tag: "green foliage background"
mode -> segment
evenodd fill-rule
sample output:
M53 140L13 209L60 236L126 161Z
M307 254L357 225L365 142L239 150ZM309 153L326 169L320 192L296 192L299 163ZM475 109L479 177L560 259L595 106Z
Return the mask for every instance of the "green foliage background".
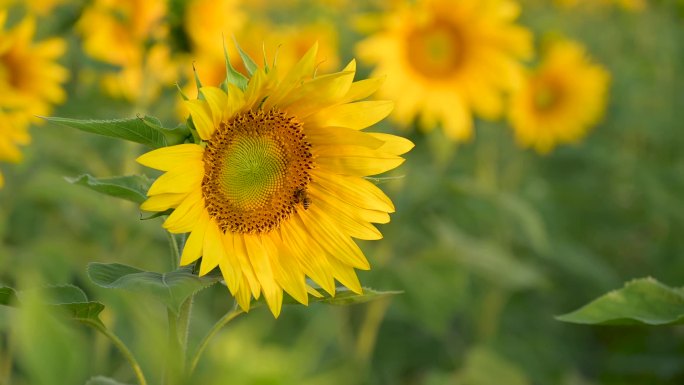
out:
M594 327L565 324L554 319L630 279L651 275L672 286L684 286L684 156L683 113L684 33L681 1L653 1L644 12L630 13L613 7L561 9L544 0L523 1L522 23L534 31L538 45L547 35L561 34L584 42L594 58L613 73L609 107L605 120L579 145L561 147L546 157L517 148L506 124L477 121L476 140L459 146L446 142L438 129L429 134L409 133L416 146L396 175L406 176L383 184L398 208L389 224L381 226L385 240L362 244L374 269L359 274L363 285L405 293L391 299L351 307L289 306L277 321L261 308L234 322L213 341L192 382L199 384L452 384L481 385L554 384L569 385L684 384L684 335L681 328ZM85 173L104 177L144 171L132 161L144 148L50 124L32 129L33 143L24 149L27 161L14 167L2 167L9 183L0 192L0 282L21 288L60 283L73 283L107 306L101 318L127 342L150 374L149 383L159 383L164 356L166 318L162 307L149 299L99 288L86 279L88 262L124 263L162 272L171 268L167 242L158 219L142 221L136 204L109 198L63 180ZM104 338L75 324L62 323L45 314L43 307L27 305L21 312L0 306L0 383L23 385L80 384L99 374L134 383L128 364ZM74 75L67 86L69 101L53 114L77 118L123 118L145 113L174 124L173 87L146 112L109 99L77 76L86 63L77 39L64 31L76 10L67 6L39 27L41 35L64 34L70 38L70 55L63 60ZM233 304L225 288L214 286L199 293L192 323L204 331ZM349 28L349 19L313 6L301 13L273 14L274 18L323 17L341 28L341 59L351 59L358 35ZM380 127L388 132L397 130L387 121Z

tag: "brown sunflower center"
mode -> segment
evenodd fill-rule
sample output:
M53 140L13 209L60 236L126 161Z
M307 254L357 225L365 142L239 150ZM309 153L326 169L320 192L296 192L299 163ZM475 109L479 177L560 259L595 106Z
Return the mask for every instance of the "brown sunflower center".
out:
M13 52L10 51L0 55L0 81L2 81L16 89L23 89L28 80L25 68L26 68L26 63L22 63L21 58Z
M205 174L202 183L202 190L208 212L217 222L223 232L246 233L265 233L277 228L281 221L286 219L298 208L310 180L309 170L314 166L310 146L306 140L301 123L280 111L275 109L268 111L259 110L242 113L229 122L220 123L208 144L204 154Z
M538 81L534 83L532 90L533 105L536 110L540 112L547 112L552 110L561 103L564 96L563 87L560 83L551 79L538 79Z
M439 20L426 26L415 29L409 36L407 42L407 58L412 67L418 72L424 76L430 78L443 78L453 75L462 65L464 57L464 40L461 31L452 23L445 21Z

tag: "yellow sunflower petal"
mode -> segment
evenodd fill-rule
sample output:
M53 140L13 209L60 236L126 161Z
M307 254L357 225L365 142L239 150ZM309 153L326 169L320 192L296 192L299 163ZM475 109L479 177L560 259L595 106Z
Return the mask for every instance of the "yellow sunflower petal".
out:
M384 143L378 150L397 155L401 155L406 153L410 151L415 145L409 140L405 138L398 136L389 134L381 133L370 133L370 135L380 140L384 141Z
M273 271L276 282L289 294L296 300L304 305L308 305L308 296L305 285L305 278L295 258L287 254L287 248L285 248L279 238L275 234L270 237L263 238L270 257L273 262Z
M242 235L238 234L231 235L229 232L226 232L226 237L225 242L229 243L232 238L233 250L235 256L239 262L243 276L243 281L246 280L251 292L255 299L259 299L261 292L261 287L252 267Z
M281 232L284 245L288 247L291 255L296 258L304 272L316 283L327 292L333 295L335 291L334 277L331 274L329 265L326 259L321 257L323 252L318 245L307 241L307 236L305 228L302 224L292 220L281 225Z
M207 103L211 112L213 127L217 127L219 123L226 119L224 116L228 102L228 97L224 91L216 87L202 87L200 91Z
M201 190L190 191L186 197L164 222L162 227L173 233L181 233L188 232L192 230L202 214L205 210Z
M201 139L206 140L210 139L215 129L212 113L208 103L202 100L189 100L185 102L185 106L188 110L192 118L192 121Z
M140 156L136 160L138 163L151 168L163 171L168 171L185 165L189 162L201 162L204 150L201 146L194 144L181 144L179 145L164 147L151 151ZM199 168L203 167L199 164Z
M188 238L183 249L180 261L181 266L187 265L196 261L201 256L207 227L208 227L210 220L207 214L201 218L193 229Z
M243 237L248 257L261 286L262 291L270 310L276 318L279 316L282 305L282 290L277 284L274 277L270 259L266 249L263 243L263 239L259 236L244 234Z
M164 194L160 194L156 195L150 197L140 205L140 209L146 211L159 212L164 211L171 208L177 207L185 198L189 194L185 193L168 193Z
M152 195L167 193L186 193L197 188L200 184L204 175L204 170L201 162L192 162L167 172L159 177L150 187L147 194L151 196Z
M200 266L199 276L204 276L219 265L219 262L226 259L224 246L222 240L222 235L215 221L212 219L209 223L205 235L202 256L202 260Z
M362 101L359 102L344 104L328 108L313 115L309 120L323 126L334 126L345 127L358 130L361 130L375 124L389 115L393 108L394 104L392 101Z
M333 269L335 278L346 287L358 294L362 294L363 292L361 285L355 272L353 268L334 258L330 258L329 261Z
M369 149L365 147L355 146L317 146L311 150L318 155L317 162L320 166L336 173L353 176L368 176L380 174L393 169L404 163L404 159L398 156L392 154Z

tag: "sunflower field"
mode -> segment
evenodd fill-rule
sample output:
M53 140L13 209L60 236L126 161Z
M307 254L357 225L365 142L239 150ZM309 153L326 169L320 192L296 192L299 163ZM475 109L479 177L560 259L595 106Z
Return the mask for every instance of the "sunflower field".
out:
M0 385L443 385L684 385L684 197L684 1L673 0L0 0Z

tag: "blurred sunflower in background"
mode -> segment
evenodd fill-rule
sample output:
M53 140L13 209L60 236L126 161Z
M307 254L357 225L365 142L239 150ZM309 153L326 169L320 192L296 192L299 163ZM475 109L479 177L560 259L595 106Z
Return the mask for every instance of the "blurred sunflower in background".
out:
M387 17L383 29L359 44L357 50L360 58L377 66L373 75L387 75L388 80L378 95L396 100L394 119L407 126L417 117L419 125L425 131L441 124L448 138L458 141L468 140L472 135L473 113L488 119L498 119L504 110L504 93L512 90L521 80L522 67L520 61L532 57L532 34L526 29L514 23L520 12L518 4L508 0L467 0L456 2L444 0L419 0L414 4L406 5Z
M512 97L510 105L509 118L519 144L524 147L532 147L540 153L549 153L557 144L575 142L583 137L589 129L598 123L602 117L606 107L607 97L610 75L606 69L590 60L584 47L577 42L562 40L551 44L543 58L539 68L529 74L525 83Z
M173 82L176 78L176 67L166 43L168 28L165 22L167 11L166 0L96 0L86 7L77 25L77 30L83 38L83 49L90 57L104 63L111 64L114 68L101 76L103 88L111 95L144 105L149 103L158 97L161 84Z
M174 210L163 225L171 233L190 233L181 255L181 265L187 265L201 257L200 276L219 266L230 291L244 310L249 310L251 298L263 296L275 317L281 312L283 290L303 304L308 304L308 294L321 295L305 282L306 275L329 294L335 295L335 279L356 293L362 290L354 269L370 269L370 264L352 238L371 240L383 237L372 223L387 223L394 208L389 198L365 177L392 170L403 162L401 155L414 147L410 141L397 136L361 131L388 116L393 103L385 101L359 101L371 95L382 83L377 78L353 82L356 68L354 60L341 72L316 77L317 49L316 44L287 72L281 72L279 65L268 67L248 66L251 78L240 88L229 82L226 88L201 87L201 98L185 102L201 142L161 148L143 155L137 160L142 164L165 172L150 188L142 209L148 211Z
M22 158L17 146L29 143L28 125L39 122L34 115L46 115L50 113L54 104L62 103L66 98L61 85L68 78L68 72L56 62L64 53L66 46L61 38L52 38L37 42L33 42L36 23L34 18L27 16L8 29L5 26L7 15L6 11L0 11L0 92L3 96L0 100L0 161L17 162ZM0 174L0 188L4 183Z

